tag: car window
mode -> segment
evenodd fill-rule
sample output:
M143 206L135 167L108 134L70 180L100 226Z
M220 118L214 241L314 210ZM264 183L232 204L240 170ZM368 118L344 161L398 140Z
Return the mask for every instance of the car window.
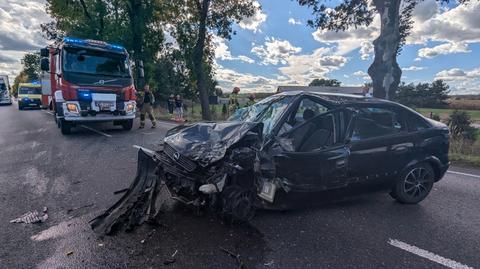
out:
M429 126L421 117L412 113L410 113L407 118L408 130L411 132L419 131L427 129Z
M274 127L285 111L290 103L292 99L290 96L289 96L276 101L272 103L261 113L260 117L255 121L262 122L264 125L263 133L265 136L270 135Z
M405 125L400 114L394 110L383 108L370 107L366 108L360 108L356 117L354 124L352 136L351 141L357 141L399 133L405 131Z
M287 132L291 129L300 125L306 121L315 117L329 110L326 106L313 99L307 98L303 98L300 103L298 107L282 126L280 130L279 135Z

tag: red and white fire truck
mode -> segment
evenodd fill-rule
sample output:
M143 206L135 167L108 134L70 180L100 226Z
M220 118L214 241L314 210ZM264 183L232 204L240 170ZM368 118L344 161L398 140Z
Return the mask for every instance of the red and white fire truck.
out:
M58 126L63 134L68 134L77 123L111 121L127 130L131 130L136 111L136 93L130 65L129 55L124 47L117 45L95 40L85 40L67 37L53 45L41 50L41 68L44 74L42 83L43 89L43 105L51 108L54 112Z

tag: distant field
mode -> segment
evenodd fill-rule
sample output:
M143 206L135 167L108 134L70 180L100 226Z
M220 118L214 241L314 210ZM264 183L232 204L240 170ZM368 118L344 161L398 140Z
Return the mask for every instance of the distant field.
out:
M437 114L442 118L440 119L447 119L450 114L455 110L453 109L441 109L421 108L417 108L416 110L427 117L430 116L430 113ZM459 109L465 111L471 116L472 120L476 122L480 122L480 110L467 110Z

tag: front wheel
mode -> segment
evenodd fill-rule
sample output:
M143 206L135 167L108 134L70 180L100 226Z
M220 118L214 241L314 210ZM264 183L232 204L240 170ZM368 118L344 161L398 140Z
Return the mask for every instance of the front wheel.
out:
M67 135L71 133L71 124L70 122L63 120L65 119L60 119L59 122L59 126L63 135Z
M123 120L122 125L123 129L128 131L132 129L133 125L133 119L128 120L124 121Z
M425 163L421 163L411 167L406 170L401 176L395 185L390 194L396 200L401 203L408 204L416 204L420 202L426 198L430 192L433 187L434 181L434 173L433 169L430 164Z

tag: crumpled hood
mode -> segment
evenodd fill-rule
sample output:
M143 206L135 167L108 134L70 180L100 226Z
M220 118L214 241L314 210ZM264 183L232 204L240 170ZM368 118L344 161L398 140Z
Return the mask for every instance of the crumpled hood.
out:
M261 123L245 122L237 122L221 122L217 123L211 122L203 122L179 126L174 128L167 132L164 142L171 146L182 155L187 157L205 167L210 164L222 159L225 155L227 150L233 145L241 140L249 131L254 130L261 135Z

